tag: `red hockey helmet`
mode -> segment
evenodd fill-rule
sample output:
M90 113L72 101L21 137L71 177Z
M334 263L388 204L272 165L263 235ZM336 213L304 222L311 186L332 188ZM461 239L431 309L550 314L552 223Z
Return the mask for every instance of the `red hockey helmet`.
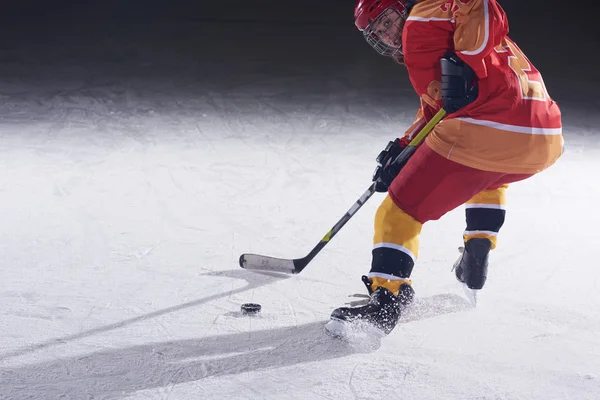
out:
M413 0L357 0L354 11L355 24L367 41L378 53L388 56L395 56L402 53L401 48L401 32L404 21L408 18L408 14L415 1Z

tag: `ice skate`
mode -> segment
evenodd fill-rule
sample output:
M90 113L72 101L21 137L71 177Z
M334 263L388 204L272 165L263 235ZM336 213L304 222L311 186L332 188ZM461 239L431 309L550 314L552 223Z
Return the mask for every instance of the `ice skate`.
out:
M386 335L390 333L398 323L402 310L406 308L412 301L414 297L414 291L412 287L409 283L402 283L399 288L397 296L389 290L382 286L378 287L372 292L370 288L370 283L366 277L362 277L370 293L368 300L366 304L354 307L341 307L334 310L331 315L331 321L326 325L326 329L334 336L345 336L350 324L350 329L363 328L365 329L374 328Z
M467 241L464 247L459 248L460 255L453 267L457 279L462 285L465 295L474 308L477 304L477 292L482 289L487 278L489 253L492 245L490 240L485 238L472 238Z

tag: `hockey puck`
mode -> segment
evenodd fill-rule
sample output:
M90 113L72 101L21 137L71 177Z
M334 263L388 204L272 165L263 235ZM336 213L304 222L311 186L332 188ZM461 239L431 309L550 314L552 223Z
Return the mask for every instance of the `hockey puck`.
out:
M260 312L261 310L261 306L260 304L252 303L244 303L246 304L242 304L241 309L242 313L247 314L256 314Z

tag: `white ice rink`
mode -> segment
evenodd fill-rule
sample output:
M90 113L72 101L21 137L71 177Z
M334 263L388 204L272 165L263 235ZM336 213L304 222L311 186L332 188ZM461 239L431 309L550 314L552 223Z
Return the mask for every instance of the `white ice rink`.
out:
M565 94L566 84L550 82L559 74L546 75L548 89L556 88L564 116L566 153L552 169L510 188L507 218L491 260L490 277L475 309L469 308L451 270L464 229L464 209L458 209L424 227L420 257L413 273L416 303L397 328L379 343L335 341L322 329L332 310L365 291L359 277L369 270L374 211L384 196L377 193L300 275L282 277L239 269L238 258L245 251L291 258L304 256L368 187L378 151L410 125L418 103L402 68L378 57L353 31L352 20L310 25L206 21L181 9L162 10L154 0L144 15L118 17L97 8L58 12L45 23L4 24L0 49L0 400L108 399L235 399L596 400L600 398L600 275L598 232L600 225L600 149L595 108ZM253 318L238 313L244 302L262 303L262 314ZM550 57L537 65L541 71L559 70ZM304 33L323 38L308 45ZM573 86L588 88L583 78Z

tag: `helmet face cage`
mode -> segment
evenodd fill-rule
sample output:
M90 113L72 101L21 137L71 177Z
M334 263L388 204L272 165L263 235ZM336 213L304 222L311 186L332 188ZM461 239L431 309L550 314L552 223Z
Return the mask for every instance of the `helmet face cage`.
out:
M402 21L407 19L407 11L402 6L402 10L398 9L394 4L386 9L378 16L364 29L363 34L366 41L380 54L384 56L396 57L402 55L402 48L401 44L395 45L391 45L382 39L382 37L393 37L392 33L394 30L400 34L402 26Z

